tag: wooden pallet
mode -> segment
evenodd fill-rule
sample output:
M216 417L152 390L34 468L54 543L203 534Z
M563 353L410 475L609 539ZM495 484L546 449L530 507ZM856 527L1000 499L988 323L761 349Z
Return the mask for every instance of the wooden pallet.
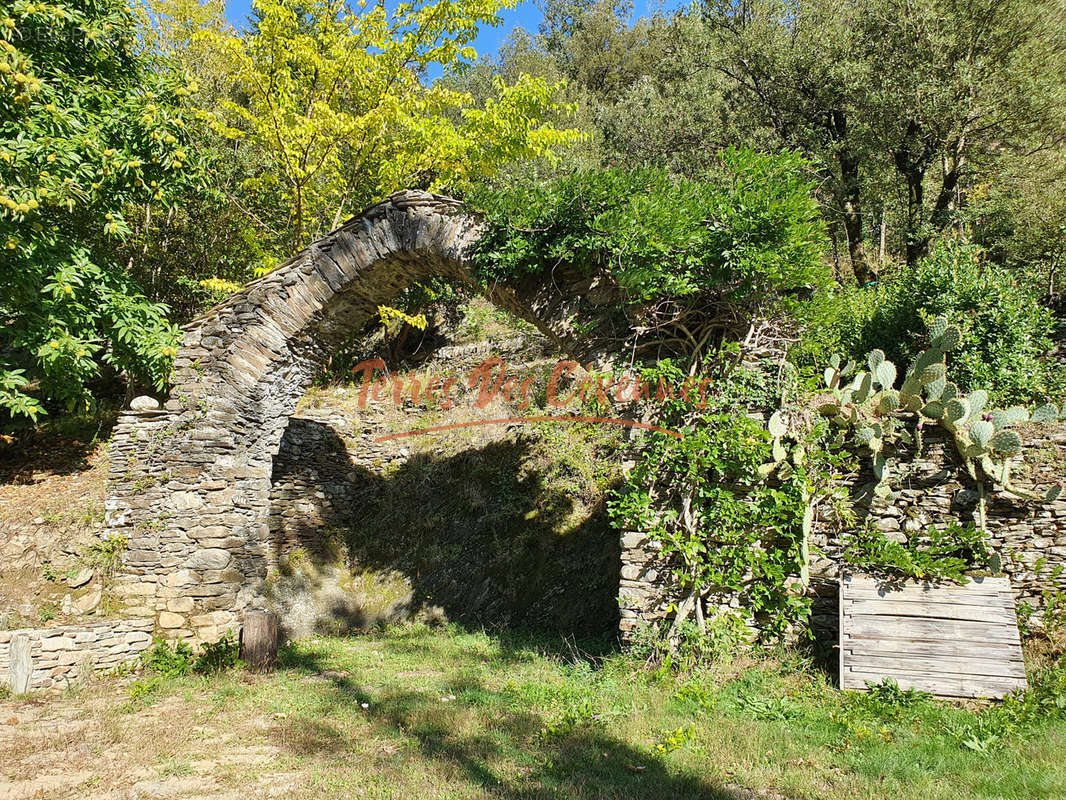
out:
M840 689L867 689L867 680L876 683L892 677L902 689L914 688L941 696L971 698L1001 698L1011 690L1027 687L1013 596L1008 578L976 578L965 584L888 584L875 578L845 575L840 582Z

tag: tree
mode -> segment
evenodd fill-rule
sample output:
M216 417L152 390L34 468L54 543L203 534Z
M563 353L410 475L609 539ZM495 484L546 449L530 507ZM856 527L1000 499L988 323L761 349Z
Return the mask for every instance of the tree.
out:
M171 28L163 37L183 48L182 34L194 46L209 48L213 54L206 64L220 63L231 82L229 90L204 105L204 114L213 132L232 142L236 150L251 149L254 166L241 183L244 210L283 235L277 246L284 253L297 249L314 236L335 227L342 218L390 191L412 185L461 193L475 180L516 159L547 154L579 137L577 132L557 129L545 121L557 109L554 98L558 88L541 79L521 76L510 86L496 79L491 97L477 107L469 94L425 82L424 73L431 65L460 69L477 55L470 46L480 25L497 23L500 0L433 0L402 4L390 12L382 4L356 10L336 0L259 0L254 4L255 26L244 34L216 22L190 34Z
M167 381L178 332L166 319L167 308L147 300L114 257L119 244L132 234L127 212L132 206L163 208L191 183L187 116L182 106L188 91L182 79L138 50L134 19L122 0L102 0L94 3L21 3L7 6L0 21L0 237L5 259L0 278L0 404L10 415L38 416L54 401L72 407L90 402L87 383L100 375L104 366L126 373L131 380L160 387Z
M889 157L905 187L905 256L911 265L928 251L931 238L956 221L967 190L981 181L1003 157L1015 158L1027 151L1061 143L1066 132L1066 89L1061 78L1066 70L1066 27L1061 0L877 0L864 5L860 32L867 45L867 59L883 78L871 84L863 102L879 150Z
M859 99L873 78L872 66L863 56L863 44L857 21L861 3L783 0L758 0L740 5L722 0L709 3L704 16L714 43L706 52L716 59L715 66L733 82L730 101L755 111L754 121L770 130L783 145L799 148L817 163L824 178L827 217L842 224L852 268L844 275L865 284L872 276L864 247L862 173L868 142L865 133L866 118L859 112Z
M993 2L988 0L756 0L739 5L718 0L707 7L706 18L718 37L718 68L735 80L741 103L762 110L766 123L789 145L798 147L826 167L834 203L826 211L842 220L855 273L861 282L868 273L864 251L863 204L872 199L881 207L891 200L869 196L886 171L893 171L901 197L901 238L907 264L913 264L928 251L930 240L956 220L967 187L976 183L995 161L1030 146L1042 147L1061 138L1064 128L1062 71L1066 67L1062 10L1059 0Z

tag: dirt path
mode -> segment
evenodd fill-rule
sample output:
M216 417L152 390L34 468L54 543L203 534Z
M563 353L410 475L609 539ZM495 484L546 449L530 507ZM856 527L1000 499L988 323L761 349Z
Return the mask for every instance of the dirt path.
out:
M304 777L299 771L280 771L281 751L267 740L276 721L266 717L220 716L205 696L165 697L153 705L137 710L130 710L127 687L116 683L69 697L24 701L0 701L0 800L22 800L26 798L89 798L93 800L137 798L268 798L298 795Z

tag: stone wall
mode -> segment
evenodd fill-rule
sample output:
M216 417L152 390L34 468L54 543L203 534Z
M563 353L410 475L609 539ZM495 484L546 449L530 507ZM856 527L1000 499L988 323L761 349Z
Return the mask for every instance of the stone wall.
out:
M867 464L848 486L855 514L889 536L901 539L909 532L952 524L978 524L978 494L946 432L934 427L926 430L920 455L906 449L889 458L893 486L900 491L894 502L875 501L872 496L873 475ZM1002 558L1003 571L1010 579L1018 607L1032 606L1037 623L1049 593L1066 591L1066 496L1050 503L1029 503L990 493L986 513L990 548ZM643 621L652 622L667 617L670 604L679 599L670 589L671 566L661 557L657 545L637 531L623 534L620 598L623 635L627 635ZM846 536L832 520L817 520L812 538L811 582L808 591L812 599L812 626L819 638L834 642L838 623L837 610L838 584ZM1020 428L1024 451L1011 462L1015 482L1020 488L1043 491L1050 485L1061 483L1066 475L1066 425L1046 425ZM710 616L720 607L737 605L734 598L714 598L705 612Z
M154 620L150 618L110 620L79 627L62 627L0 631L0 684L16 692L64 687L90 678L93 672L115 669L135 661L151 645ZM17 662L13 671L12 654ZM25 655L29 651L28 670Z
M265 604L261 591L270 561L269 498L273 461L296 405L326 360L411 284L435 275L470 283L468 263L483 224L453 199L418 191L405 191L375 205L186 326L174 367L174 385L164 407L124 413L115 429L110 453L111 487L106 507L109 532L129 539L129 554L115 586L130 614L152 613L165 636L204 641L236 625L240 610ZM596 285L596 277L558 270L549 284L530 277L512 286L493 284L488 299L529 322L562 349L581 359L597 342L573 326L575 307L599 307L607 317L617 316L616 290Z
M209 641L238 626L241 610L266 606L266 580L287 535L284 511L272 521L270 495L276 457L296 406L324 362L411 283L437 275L469 283L469 260L483 223L450 198L408 190L375 205L186 326L174 370L174 387L162 409L143 408L123 414L115 429L110 453L111 489L106 506L109 535L126 537L129 549L114 588L128 616L153 616L158 631L167 637ZM559 268L548 283L535 275L490 289L491 301L534 324L556 347L582 361L611 342L611 324L574 327L575 320L588 321L590 312L617 321L618 291L600 276L571 274ZM991 508L994 538L1022 601L1039 603L1044 589L1064 583L1055 571L1063 562L1062 502L1036 511L998 502ZM854 493L857 507L888 531L921 522L973 517L974 492L945 468L933 444L902 482L904 492L892 507L863 509L864 490L859 480ZM642 600L622 600L634 620L661 606L654 590L670 573L654 565L654 554L634 551L625 557L624 592ZM823 526L823 546L812 584L828 597L832 592L840 546L834 534Z

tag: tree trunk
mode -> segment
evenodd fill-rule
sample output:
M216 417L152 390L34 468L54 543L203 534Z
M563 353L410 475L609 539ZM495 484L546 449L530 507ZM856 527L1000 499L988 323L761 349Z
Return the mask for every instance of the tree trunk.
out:
M945 159L943 167L943 178L941 187L930 219L933 229L938 232L943 230L950 224L952 212L956 210L961 170L964 165L964 160L961 155L956 154L949 159Z
M917 168L909 168L904 174L908 190L907 224L905 252L907 266L914 264L927 253L930 236L924 229L923 213L924 193L924 172Z
M843 220L851 264L855 278L860 286L866 284L874 277L868 263L864 247L861 199L861 187L859 171L859 160L845 144L838 151L837 158L840 168L842 191ZM838 126L844 130L844 123L842 118Z
M242 633L242 658L252 672L271 672L277 660L279 624L277 615L267 611L248 611L245 615Z
M907 130L898 148L894 149L893 156L897 171L904 179L907 186L907 216L905 242L906 263L911 266L927 253L930 235L924 221L924 180L930 157L929 147L921 143L921 130L913 120L908 123Z

